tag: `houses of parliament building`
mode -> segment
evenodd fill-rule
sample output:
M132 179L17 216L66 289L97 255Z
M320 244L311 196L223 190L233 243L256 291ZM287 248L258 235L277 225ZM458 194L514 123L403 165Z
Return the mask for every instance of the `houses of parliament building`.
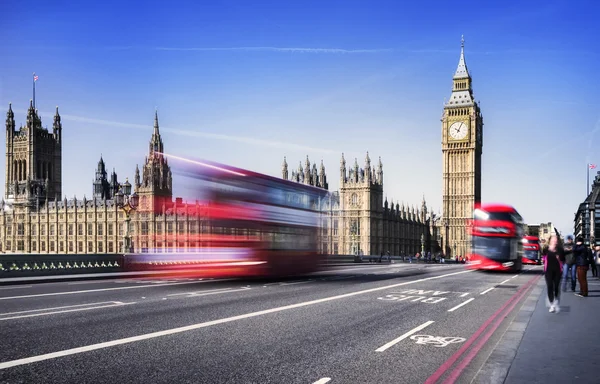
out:
M97 163L92 197L69 200L62 196L61 174L62 170L62 121L57 107L51 130L44 127L36 109L30 102L25 125L16 130L14 113L10 104L6 117L6 140L5 195L0 205L0 253L84 254L99 253L121 253L125 251L126 213L116 204L115 196L122 187L132 187L139 197L139 205L131 215L130 232L134 252L146 252L150 249L159 252L183 251L197 247L198 234L205 233L207 224L202 218L202 205L185 202L180 198L173 199L172 174L166 159L161 156L164 149L156 113L147 156L141 170L136 166L133 186L127 180L122 184L114 171L109 175L103 157ZM322 234L319 242L322 252L333 254L377 254L388 251L393 255L418 253L431 239L433 224L423 201L421 210L383 201L383 172L381 158L376 168L371 166L371 161L367 153L364 168L359 168L357 162L348 170L343 155L340 167L340 190L331 194L321 205L323 212ZM317 171L316 164L311 168L307 157L305 168L288 176L287 162L283 167L283 178L328 189L324 165Z

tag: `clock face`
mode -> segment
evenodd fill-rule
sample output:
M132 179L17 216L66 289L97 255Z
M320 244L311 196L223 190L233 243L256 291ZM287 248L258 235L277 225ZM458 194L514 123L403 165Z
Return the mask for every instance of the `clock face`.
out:
M468 133L468 129L467 125L463 122L454 122L449 128L449 136L452 138L456 140L460 140L464 139L467 135Z

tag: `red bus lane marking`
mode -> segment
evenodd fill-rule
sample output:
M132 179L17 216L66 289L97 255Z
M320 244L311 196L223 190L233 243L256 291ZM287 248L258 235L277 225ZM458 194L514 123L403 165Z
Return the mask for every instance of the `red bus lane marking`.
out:
M438 370L425 381L425 384L432 384L437 382L465 352L479 337L498 316L513 302L518 302L527 290L530 287L538 281L541 276L533 278L522 287L500 308L489 318L485 322L476 332L460 349L438 368Z
M474 358L479 352L501 324L505 317L506 316L500 316L496 321L487 334L482 337L482 338L469 353L452 372L444 382L446 384L454 383L459 377L467 366ZM508 315L525 295L527 294L528 288L520 295L518 299L513 301L504 315ZM534 283L538 281L540 277L538 277L533 279Z

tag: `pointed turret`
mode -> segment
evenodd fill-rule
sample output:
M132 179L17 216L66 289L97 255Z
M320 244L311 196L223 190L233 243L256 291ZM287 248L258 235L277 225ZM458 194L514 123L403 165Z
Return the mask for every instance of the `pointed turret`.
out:
M59 113L59 109L57 105L56 107L55 113L54 117L53 122L53 133L56 139L60 142L61 137L62 133L62 128L61 117Z
M149 146L149 152L152 156L155 152L163 153L163 143L160 135L158 118L158 114L157 109L155 112L153 132Z
M6 125L7 137L12 136L15 130L15 126L14 113L12 109L12 103L9 103L9 107L7 112L6 115Z
M465 107L472 106L474 103L472 88L472 80L468 71L465 59L464 50L464 36L461 39L461 51L458 65L453 78L453 87L452 94L445 105L453 107Z
M383 166L382 162L381 157L379 157L376 176L377 180L376 180L378 184L383 185Z
M455 79L463 79L470 78L467 67L464 54L464 36L461 36L461 51L459 61L457 68L453 77Z
M346 164L345 157L344 159L344 154L343 152L341 157L340 164L340 179L342 184L345 183L347 175Z
M136 164L135 174L134 179L135 189L139 188L141 184L140 175L140 173L138 165Z
M286 159L285 155L284 158L282 166L282 177L284 180L288 180L288 164L286 160Z
M325 169L323 160L321 160L321 162L319 172L319 181L318 186L325 189L328 189L327 177L326 176L326 171Z
M371 160L368 151L367 151L365 159L365 170L364 168L366 178L369 183L372 181L372 177Z

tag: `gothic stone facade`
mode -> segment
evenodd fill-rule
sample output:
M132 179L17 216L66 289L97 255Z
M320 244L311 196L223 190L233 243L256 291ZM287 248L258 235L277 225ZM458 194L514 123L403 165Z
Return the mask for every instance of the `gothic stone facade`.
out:
M115 204L114 195L124 185L118 182L115 171L108 180L104 159L99 160L91 199L61 199L62 123L57 107L52 132L43 127L38 113L30 102L26 126L15 129L14 114L10 105L6 117L6 181L4 198L0 203L0 253L82 254L103 253L123 253L126 217L123 211ZM149 146L149 153L143 166L142 176L137 166L134 189L140 195L140 208L132 214L130 232L135 252L146 251L151 247L158 247L160 251L184 250L196 246L196 234L203 231L202 207L196 203L185 203L180 199L172 199L172 175L166 160L162 157L163 145L159 130L158 118L155 114L154 130Z
M322 202L321 209L323 213L321 244L321 252L331 254L349 254L378 255L389 251L391 255L412 255L422 251L422 245L426 251L438 252L435 221L435 215L428 215L424 198L420 210L388 202L383 195L383 165L380 158L376 167L372 166L370 157L367 152L364 168L360 168L356 158L353 166L348 169L343 153L340 166L340 189L330 194L328 198ZM318 172L315 164L311 165L307 156L304 168L300 165L297 171L292 171L291 180L327 189L328 185L324 166L322 161ZM285 157L282 168L282 177L287 180L289 172Z
M483 118L479 105L474 99L472 85L472 80L468 71L464 55L464 41L463 39L458 66L453 77L453 87L451 97L445 104L442 119L443 189L443 201L444 253L448 255L464 255L470 252L470 238L467 228L468 221L472 216L475 205L481 201L481 161L483 141Z

